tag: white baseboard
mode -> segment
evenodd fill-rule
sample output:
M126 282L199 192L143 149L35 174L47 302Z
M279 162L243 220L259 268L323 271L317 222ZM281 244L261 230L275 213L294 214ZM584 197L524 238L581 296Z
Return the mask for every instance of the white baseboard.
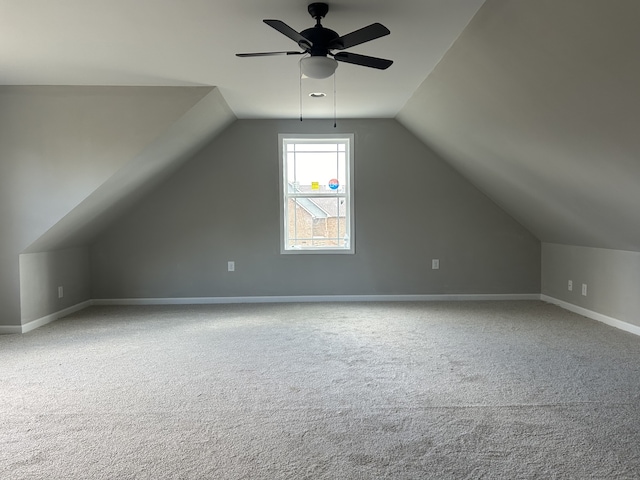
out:
M22 333L22 326L20 325L12 326L14 325L8 326L6 326L0 325L0 335L18 334Z
M94 304L92 300L88 300L59 311L40 318L29 322L20 326L14 327L10 327L18 330L10 333L26 333L37 328L52 322L58 319L83 309ZM1 329L0 333L2 333Z
M543 294L437 294L435 295L344 295L312 296L261 296L239 297L197 297L98 299L88 300L54 313L29 322L23 325L5 326L0 325L0 335L26 333L68 315L93 305L101 306L118 305L179 305L256 303L282 303L341 302L398 302L421 301L491 301L520 300L541 300L558 306L567 310L608 325L640 336L640 326L635 325Z
M322 295L300 296L260 296L226 297L188 297L166 298L134 298L112 299L93 299L93 305L175 305L255 303L300 303L323 302L396 302L419 301L471 301L494 300L540 300L540 294L443 294L441 295Z
M591 319L604 323L608 325L640 336L640 326L634 325L612 317L566 302L543 294L541 294L539 299L553 304L570 311L584 316Z

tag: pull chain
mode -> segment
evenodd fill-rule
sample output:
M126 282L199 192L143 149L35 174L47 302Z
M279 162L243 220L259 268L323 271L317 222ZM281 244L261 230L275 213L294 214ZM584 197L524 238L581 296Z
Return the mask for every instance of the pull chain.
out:
M336 110L336 74L334 71L333 80L333 90L334 110L334 128L338 127L337 126L337 122L336 117L337 117Z
M300 61L299 63L299 105L300 121L302 122L303 118L302 113L302 67Z

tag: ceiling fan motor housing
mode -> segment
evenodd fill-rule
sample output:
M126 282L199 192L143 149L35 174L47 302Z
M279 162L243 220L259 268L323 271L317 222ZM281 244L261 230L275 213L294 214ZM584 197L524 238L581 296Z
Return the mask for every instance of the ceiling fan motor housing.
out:
M307 47L311 56L326 56L329 52L330 48L336 48L332 46L339 37L338 33L330 29L324 27L319 24L314 27L302 31L300 34L301 35L311 42L311 47Z

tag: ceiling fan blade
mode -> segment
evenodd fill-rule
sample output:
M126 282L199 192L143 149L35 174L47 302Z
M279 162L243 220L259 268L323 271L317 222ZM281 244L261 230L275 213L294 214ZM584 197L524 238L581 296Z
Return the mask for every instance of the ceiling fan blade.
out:
M340 52L334 55L335 60L347 63L379 69L383 70L386 69L393 64L393 61L385 59L357 54L346 52Z
M279 52L267 52L245 53L237 53L236 56L241 57L259 57L267 56L290 55L301 55L307 52L289 51L281 51Z
M313 43L304 37L298 32L283 22L279 20L264 19L263 22L270 26L291 39L298 44L302 48L306 49L311 47Z
M343 50L390 34L390 31L386 27L379 23L375 23L340 37L331 42L330 49Z

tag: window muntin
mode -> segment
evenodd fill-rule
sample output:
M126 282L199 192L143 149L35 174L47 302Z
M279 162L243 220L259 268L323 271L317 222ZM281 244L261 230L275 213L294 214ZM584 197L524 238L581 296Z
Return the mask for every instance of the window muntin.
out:
M353 135L279 135L281 180L280 184L281 210L281 253L354 253L352 180L353 162Z

